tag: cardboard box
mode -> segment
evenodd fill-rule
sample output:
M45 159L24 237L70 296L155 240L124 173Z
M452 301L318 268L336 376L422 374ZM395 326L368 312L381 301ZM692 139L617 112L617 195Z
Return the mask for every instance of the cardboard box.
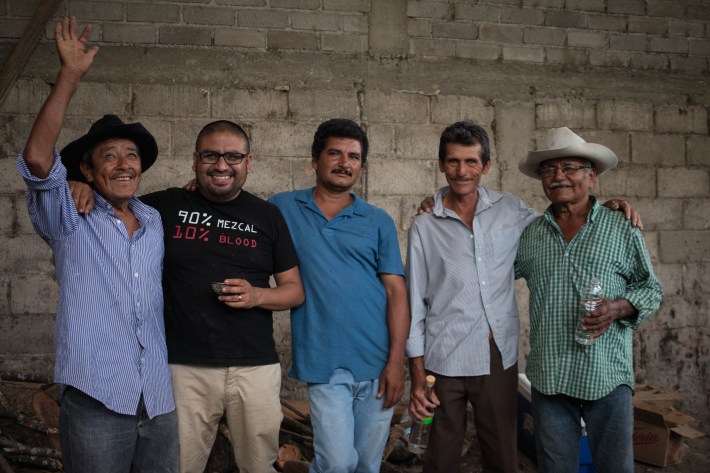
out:
M684 455L688 449L685 440L699 437L705 435L688 425L694 418L673 408L672 403L683 398L668 388L660 388L647 385L637 385L634 400L634 427L633 432L634 454L635 460L663 467L681 462Z
M534 425L532 413L531 394L531 389L530 382L523 373L519 374L517 416L517 432L518 448L532 460L536 462L537 458L536 453L534 435ZM583 434L580 438L579 466L578 473L595 473L592 463L587 436Z

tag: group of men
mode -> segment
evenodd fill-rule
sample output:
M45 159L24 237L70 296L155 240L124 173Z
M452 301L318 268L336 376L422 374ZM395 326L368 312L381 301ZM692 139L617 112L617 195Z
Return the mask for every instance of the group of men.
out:
M616 164L616 156L608 148L587 143L566 128L552 131L543 151L529 153L520 170L540 180L552 205L542 218L516 198L478 185L491 166L486 130L470 122L459 122L445 129L439 145L439 167L449 185L435 194L433 213L415 218L410 230L406 280L393 219L351 192L367 162L369 143L363 128L348 119L332 119L319 125L310 151L316 182L312 188L278 194L264 201L242 189L254 162L248 135L239 125L224 119L207 124L198 134L192 160L197 190L173 188L135 198L141 176L158 158L157 142L140 123L126 124L113 114L96 121L85 135L58 152L55 147L69 103L98 51L87 47L89 27L78 33L75 18L61 20L54 31L62 68L34 124L17 166L28 185L27 206L35 229L53 249L60 292L55 331L56 357L55 380L62 385L60 429L65 470L72 472L203 472L222 416L226 416L240 472L273 472L282 417L279 399L281 371L272 332L272 311L291 309L293 360L291 375L307 383L315 443L311 472L378 472L393 410L404 391L405 348L411 375L410 413L417 418L436 412L425 471L458 472L468 401L473 405L485 472L516 470L515 407L519 323L513 278L525 276L531 289L531 351L528 369L533 387L537 442L542 471L566 471L581 416L587 424L594 458L604 472L611 444L617 453L632 436L623 429L610 439L611 422L628 425L632 389L631 330L657 309L661 295L640 234L618 213L599 206L591 193L596 177ZM600 274L608 295L584 321L598 341L591 347L576 346L572 338L577 317L580 285L591 273ZM426 373L437 375L434 399L423 397ZM212 282L225 283L219 294L212 293ZM603 415L613 404L619 417Z

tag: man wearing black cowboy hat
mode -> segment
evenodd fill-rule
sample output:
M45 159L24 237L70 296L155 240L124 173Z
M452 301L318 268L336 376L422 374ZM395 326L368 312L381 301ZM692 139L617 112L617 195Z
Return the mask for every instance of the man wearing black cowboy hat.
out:
M139 123L125 124L116 116L108 115L94 123L87 134L70 144L59 155L55 146L70 101L93 61L97 48L85 48L90 30L88 26L78 36L75 18L65 18L55 27L55 38L61 62L58 77L34 124L24 151L17 160L18 169L28 185L27 205L35 230L53 249L60 294L56 317L55 339L56 353L55 381L62 384L60 434L65 472L141 473L176 472L178 461L177 423L168 367L163 320L162 273L163 235L160 217L155 210L143 204L134 197L142 174L157 159L157 145L150 133ZM97 208L90 215L79 216L67 184L67 176L88 182L93 190Z
M634 382L632 347L633 331L659 309L662 293L641 233L627 223L620 214L601 206L591 192L598 177L616 166L618 159L614 152L603 145L586 142L567 127L549 130L537 151L531 151L519 166L521 173L541 181L543 189L551 204L542 216L526 228L521 237L515 265L516 277L525 277L530 291L530 354L527 361L526 373L531 382L534 426L538 465L541 473L577 471L581 418L585 423L595 471L633 473L633 411L632 398Z

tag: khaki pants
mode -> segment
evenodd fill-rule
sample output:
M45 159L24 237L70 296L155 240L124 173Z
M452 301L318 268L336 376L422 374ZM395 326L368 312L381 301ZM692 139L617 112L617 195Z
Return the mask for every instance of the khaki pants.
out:
M216 436L219 420L225 413L237 465L241 473L261 473L274 471L272 465L277 457L279 429L283 417L280 404L281 368L279 364L244 367L213 367L171 364L170 367L178 417L180 448L180 473L203 473Z

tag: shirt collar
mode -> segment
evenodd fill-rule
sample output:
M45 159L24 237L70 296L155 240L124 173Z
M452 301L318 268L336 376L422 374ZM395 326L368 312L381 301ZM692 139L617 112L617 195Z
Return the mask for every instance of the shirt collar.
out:
M586 223L594 222L600 212L601 206L595 196L589 195L592 202L592 207L587 216ZM555 222L554 212L551 204L545 211L544 214L545 218L550 222Z
M476 207L476 215L488 209L493 206L493 204L502 198L502 194L498 192L492 192L482 186L478 186L477 190L478 196L478 201ZM434 195L434 207L432 211L433 214L438 217L446 217L445 208L443 204L443 198L449 193L449 186L444 186L436 191Z
M367 203L357 195L351 192L350 195L353 198L353 202L339 213L339 215L349 215L347 216L355 215L362 216L366 215L366 211ZM315 186L310 188L304 189L297 191L295 199L304 204L309 208L320 211L320 210L314 199L314 194Z
M138 220L147 222L151 220L153 215L150 211L151 208L134 196L129 200L129 207L133 212ZM116 215L113 206L104 198L94 190L94 199L96 208L110 215Z

